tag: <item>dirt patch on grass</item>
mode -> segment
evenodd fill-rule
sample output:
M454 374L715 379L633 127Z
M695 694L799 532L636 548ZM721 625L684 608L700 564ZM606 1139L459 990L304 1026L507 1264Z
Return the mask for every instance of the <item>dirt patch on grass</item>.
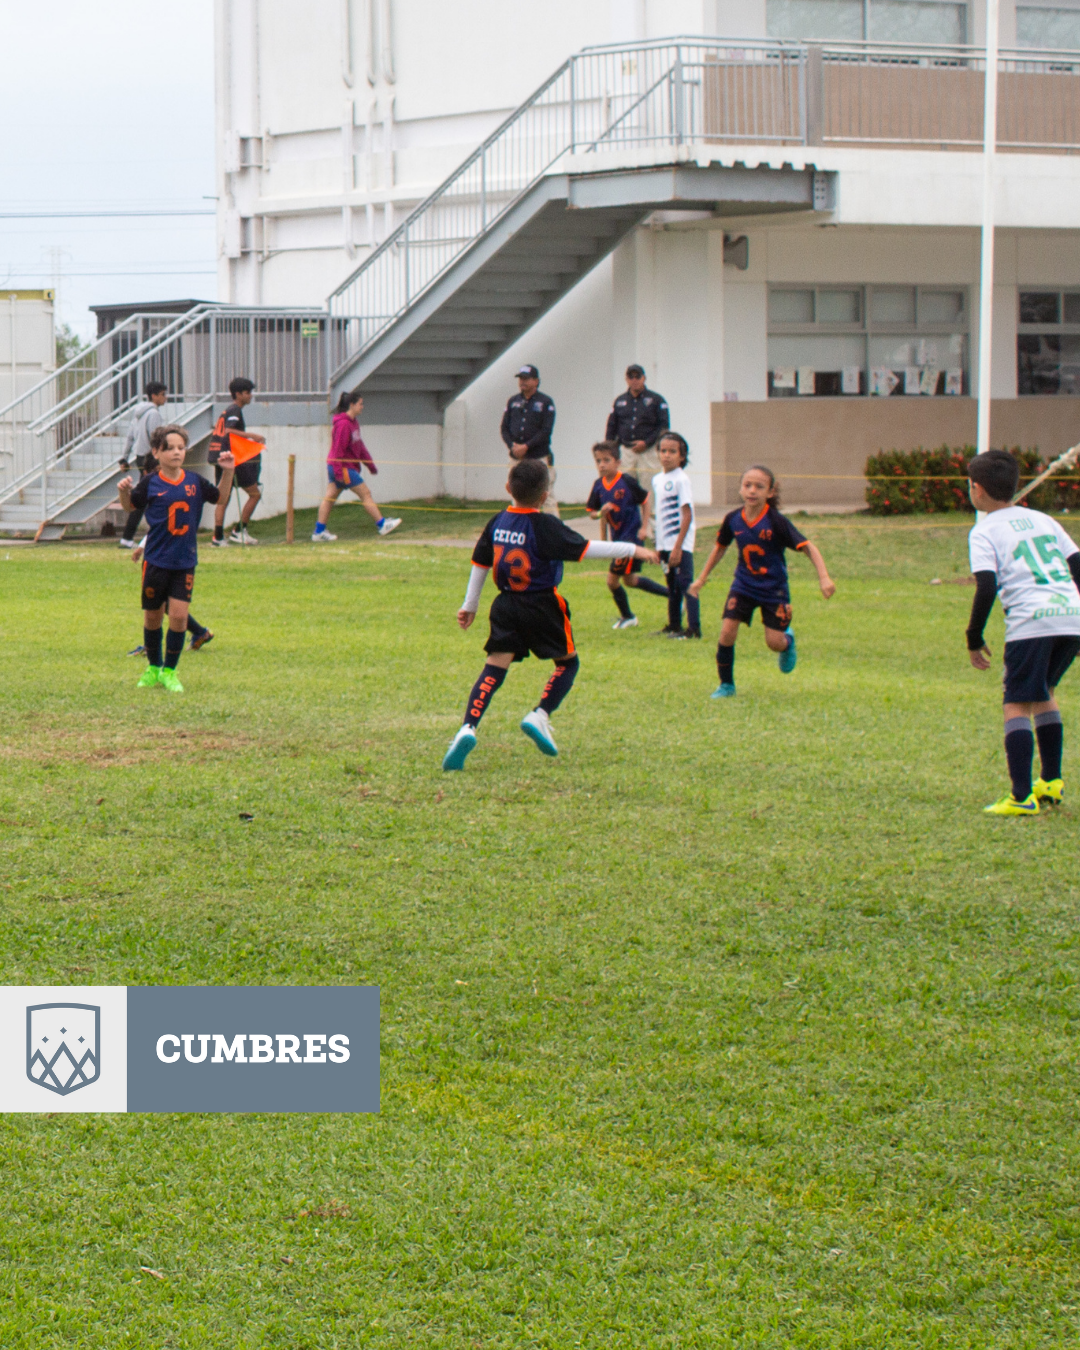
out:
M165 760L218 758L244 751L255 741L265 748L264 739L249 734L208 730L187 730L164 727L135 728L67 726L45 730L37 728L23 740L11 740L0 744L0 759L30 760L44 768L82 764L97 767L124 767Z

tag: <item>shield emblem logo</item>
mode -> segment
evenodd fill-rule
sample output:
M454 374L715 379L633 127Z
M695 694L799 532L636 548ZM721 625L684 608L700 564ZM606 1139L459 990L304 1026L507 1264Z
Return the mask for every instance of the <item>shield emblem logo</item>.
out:
M100 1075L99 1045L100 1039L100 1007L92 1005L46 1004L27 1007L27 1036L26 1073L31 1081L60 1095L66 1095L97 1080Z

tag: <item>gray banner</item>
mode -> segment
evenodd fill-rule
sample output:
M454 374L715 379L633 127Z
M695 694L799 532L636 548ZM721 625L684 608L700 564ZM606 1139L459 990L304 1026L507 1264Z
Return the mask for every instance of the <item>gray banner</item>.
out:
M131 1112L378 1112L379 1108L379 989L375 987L165 987L128 987L127 1110Z

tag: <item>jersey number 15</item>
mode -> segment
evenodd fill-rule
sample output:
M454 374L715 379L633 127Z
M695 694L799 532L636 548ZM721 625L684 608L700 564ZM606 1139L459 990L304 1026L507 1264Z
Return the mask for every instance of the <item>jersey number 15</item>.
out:
M1027 565L1036 585L1048 585L1052 582L1067 584L1071 579L1064 556L1061 552L1054 535L1046 535L1033 538L1030 542L1026 540L1019 542L1011 557ZM1033 555L1032 544L1038 553L1042 566Z

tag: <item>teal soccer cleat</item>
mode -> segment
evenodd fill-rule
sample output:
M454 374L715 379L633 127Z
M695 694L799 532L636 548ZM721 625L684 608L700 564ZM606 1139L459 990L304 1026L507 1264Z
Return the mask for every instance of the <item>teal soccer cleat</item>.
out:
M736 688L734 683L721 683L718 687L710 696L711 699L717 699L730 698L736 696Z
M457 732L443 759L442 765L443 771L458 771L463 770L467 758L476 745L476 736L474 728L465 723Z
M787 649L779 654L778 661L780 671L785 674L790 673L795 669L797 658L796 644L793 631L789 628L785 631L791 640Z

